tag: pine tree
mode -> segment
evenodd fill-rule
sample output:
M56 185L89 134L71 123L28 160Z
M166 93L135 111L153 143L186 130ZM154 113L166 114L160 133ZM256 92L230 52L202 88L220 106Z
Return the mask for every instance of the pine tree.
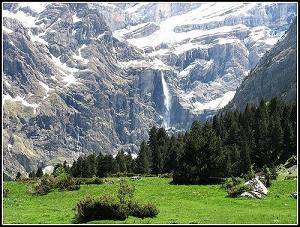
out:
M79 175L79 171L77 167L77 162L75 161L73 161L73 163L70 169L71 176L74 177L78 177Z
M34 178L35 176L34 170L33 172L32 170L29 174L29 178Z
M262 167L264 163L268 163L268 157L270 157L269 147L268 128L268 114L266 106L264 100L261 100L260 104L256 112L256 155L252 158L257 165L258 167Z
M272 163L277 164L278 164L278 160L279 160L282 154L283 142L283 135L284 137L283 131L281 127L280 119L278 115L276 116L275 114L274 118L272 115L272 119L270 123L270 144L271 154L270 158L266 164L267 164L270 166Z
M41 167L38 167L36 174L36 177L42 177L43 176L43 172Z
M63 167L66 173L66 174L70 175L70 169L69 164L68 166L66 159L63 164Z
M123 173L127 172L126 161L125 162L125 157L123 149L116 155L116 162L118 163L119 169L120 172Z
M133 162L131 152L132 151L128 150L126 155L125 156L125 161L127 173L133 173L134 171Z
M16 181L20 179L21 177L21 173L19 172L18 171L15 179Z
M146 143L147 142L143 141L140 146L140 150L138 156L136 160L136 172L139 173L144 174L148 174L150 171L150 164L148 155L149 153L150 148L149 147Z
M177 167L177 159L179 152L180 148L181 150L182 148L180 144L180 140L178 138L177 140L175 136L172 136L170 140L170 141L165 158L164 159L164 166L163 168L165 173L170 173L174 171Z
M61 167L62 167L64 166L60 163L57 163L54 167L53 172L53 176L55 174L57 169Z
M81 177L86 178L92 177L90 171L89 161L86 156L84 157L83 158L81 164L80 173L81 171Z
M98 164L97 172L97 176L100 177L104 177L114 173L117 173L119 171L118 168L116 160L114 159L112 155L106 155L102 157L101 157Z
M87 165L89 166L87 168L88 174L87 173L88 177L92 177L96 175L96 168L97 162L96 164L97 160L96 162L96 156L93 152L93 154L91 154L86 157L87 161Z
M250 152L249 145L246 143L244 143L241 148L241 161L240 172L243 174L247 174L251 169L251 163Z

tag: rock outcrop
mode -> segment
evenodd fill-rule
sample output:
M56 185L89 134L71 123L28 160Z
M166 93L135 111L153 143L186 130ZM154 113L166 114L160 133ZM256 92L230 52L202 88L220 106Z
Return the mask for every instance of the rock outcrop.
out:
M230 104L224 109L235 109L243 111L245 108L247 103L251 103L257 106L263 98L266 102L276 96L281 98L285 101L293 103L297 101L297 29L297 25L295 18L289 29L277 44L273 47L263 56L255 67L244 80L237 90L236 94Z
M244 192L239 196L243 197L258 198L262 198L262 196L264 196L268 194L268 190L264 185L259 179L258 177L253 179L252 179L246 182L245 185L249 187L250 190L246 192Z

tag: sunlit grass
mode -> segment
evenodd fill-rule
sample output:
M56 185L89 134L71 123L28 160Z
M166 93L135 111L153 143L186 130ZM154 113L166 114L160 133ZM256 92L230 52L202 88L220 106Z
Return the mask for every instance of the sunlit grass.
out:
M272 185L269 189L269 195L262 199L229 198L224 190L218 185L173 185L170 178L145 177L138 181L130 181L130 183L135 185L136 189L134 197L141 202L150 202L156 204L160 211L157 217L153 218L146 218L142 219L129 216L125 221L96 220L88 223L200 223L268 223L296 223L297 219L297 200L290 197L290 193L296 191L296 180L289 180L273 181ZM5 182L4 187L9 189L8 197L4 199L4 223L74 223L74 208L78 200L88 195L97 196L105 194L116 194L119 185L118 178L113 178L114 184L90 185L82 185L78 191L55 191L43 196L34 196L28 191L29 185L17 182Z

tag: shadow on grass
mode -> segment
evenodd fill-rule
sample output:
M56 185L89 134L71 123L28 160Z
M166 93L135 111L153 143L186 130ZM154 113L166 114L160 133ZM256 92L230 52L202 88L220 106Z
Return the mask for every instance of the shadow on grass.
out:
M182 179L173 181L175 180L173 178L173 180L169 182L169 184L174 185L219 185L223 183L226 179L227 178L213 177L208 177L210 178L206 178L200 179L196 181L190 181Z

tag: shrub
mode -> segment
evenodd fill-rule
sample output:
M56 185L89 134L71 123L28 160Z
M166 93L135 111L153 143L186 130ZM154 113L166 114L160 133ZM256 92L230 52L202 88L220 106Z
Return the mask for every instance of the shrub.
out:
M43 195L48 194L50 192L51 188L51 187L48 186L50 185L47 185L39 183L40 184L37 184L34 188L34 194Z
M50 192L50 190L56 188L57 186L57 181L54 177L50 176L44 176L37 185L34 186L34 190L33 193L36 194L40 195L44 195Z
M74 186L77 185L77 181L75 179L68 175L63 175L65 176L58 177L57 186L58 188L62 190L70 188L69 189L76 187Z
M103 196L95 198L91 198L89 196L85 198L78 202L75 208L76 216L77 220L82 221L99 219L98 220L104 219L117 220L125 220L128 216L128 210L126 205L122 204L114 198L110 196Z
M80 185L71 185L66 188L64 189L70 191L75 190L79 190L80 189Z
M104 183L102 178L96 177L92 177L94 178L81 178L80 181L81 184L102 184Z
M245 181L248 181L254 178L255 178L255 173L253 165L252 164L250 169L244 177Z
M63 166L58 166L60 167L55 166L58 167L54 169L53 174L56 178L57 177L61 175L67 175L67 174Z
M132 185L129 185L127 181L126 180L122 178L121 180L120 178L120 185L117 196L118 196L120 203L124 204L125 203L130 202L132 200L135 189L136 188Z
M158 177L163 178L172 178L173 176L173 174L171 173L166 173L162 174L159 174Z
M278 175L277 170L275 165L273 166L272 166L270 170L271 172L271 180L276 180L276 179Z
M270 187L271 185L271 172L269 168L265 165L263 167L263 171L265 175L265 179L263 181L262 179L262 183L267 187Z
M143 205L138 203L139 202L133 201L128 204L129 215L142 218L149 217L155 217L159 212L158 208L153 204L147 204Z
M230 178L226 179L226 181L222 184L223 188L225 188L227 192L229 197L236 197L243 193L244 192L250 189L249 188L247 185L244 185L245 183L244 179L238 177L236 178Z

